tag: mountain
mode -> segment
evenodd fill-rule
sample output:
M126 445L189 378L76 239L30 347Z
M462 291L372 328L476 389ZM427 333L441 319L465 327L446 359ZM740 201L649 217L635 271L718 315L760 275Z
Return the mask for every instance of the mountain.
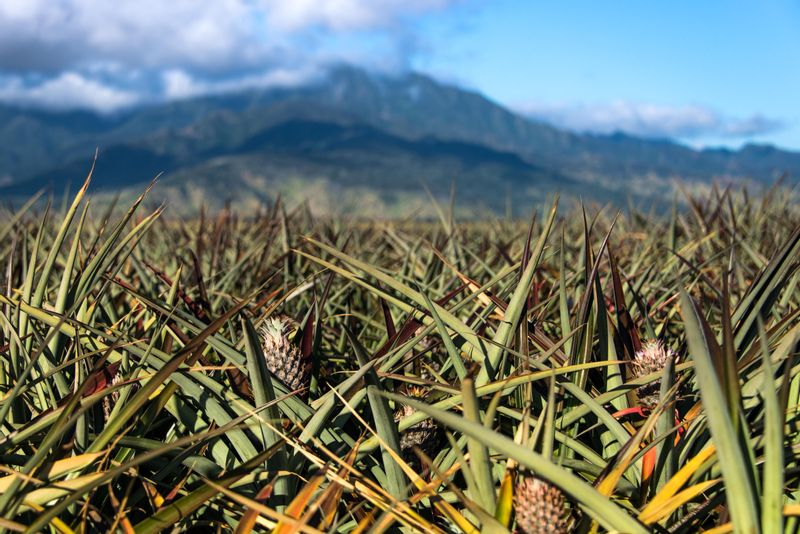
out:
M595 135L572 133L520 116L475 92L444 84L420 74L382 75L347 66L333 68L325 77L300 87L264 89L208 96L147 106L105 117L87 112L62 112L0 107L0 196L22 198L46 186L61 192L67 183L78 185L88 169L90 152L97 146L101 149L93 186L99 191L134 192L158 173L165 173L155 193L191 209L203 202L217 208L227 200L248 206L272 200L279 190L299 198L310 196L323 211L351 204L361 210L367 197L382 214L392 207L424 198L422 182L437 196L446 195L454 182L461 203L500 210L510 196L520 208L556 190L601 201L618 200L629 196L655 201L671 191L675 179L705 187L713 178L765 184L785 173L796 176L800 170L800 154L752 144L739 150L695 150L668 140L643 139L623 134Z

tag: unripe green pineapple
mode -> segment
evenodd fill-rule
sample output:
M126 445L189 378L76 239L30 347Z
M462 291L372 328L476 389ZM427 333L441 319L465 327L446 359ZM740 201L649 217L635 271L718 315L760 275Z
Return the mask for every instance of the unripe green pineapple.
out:
M661 340L650 340L645 342L641 349L635 353L632 363L633 371L634 376L638 378L656 372L662 372L669 361L676 359L676 353L670 348L665 346ZM641 404L644 408L651 409L656 407L660 398L660 379L642 386L637 389L637 395Z
M302 355L301 350L290 342L288 334L295 324L293 320L285 315L276 317L270 317L260 329L262 341L262 346L267 368L277 378L291 391L307 388L310 383L312 367L310 360Z
M521 474L517 481L514 493L514 507L518 531L527 534L566 534L568 530L567 512L564 495L558 488L531 474Z

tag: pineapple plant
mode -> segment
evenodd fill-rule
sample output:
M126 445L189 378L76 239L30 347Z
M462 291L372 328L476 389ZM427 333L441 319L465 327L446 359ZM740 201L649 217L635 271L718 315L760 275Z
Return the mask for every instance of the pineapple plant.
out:
M7 531L234 531L357 531L460 532L504 531L564 533L578 527L582 532L797 532L800 488L798 335L800 211L789 195L768 194L757 203L734 192L719 192L691 201L692 213L673 212L667 233L658 215L621 216L614 222L601 211L588 226L580 211L528 222L456 223L447 233L456 263L427 249L445 244L439 223L404 221L379 229L371 221L319 220L306 210L270 210L247 218L231 212L200 220L159 219L160 210L138 218L139 205L99 221L79 196L73 205L36 214L34 204L0 219L0 246L4 274L0 300L0 513ZM615 411L634 410L626 396L636 391L640 408L657 406L664 365L679 358L664 342L648 341L633 357L627 374L617 373L622 330L655 332L681 347L682 397L674 424L669 414L644 413L641 426L613 420ZM330 371L316 384L312 402L305 393L263 404L237 383L259 383L265 367L292 392L311 390L311 364L296 343L296 323L287 316L269 316L257 331L237 318L278 306L295 316L307 311L320 371ZM94 367L100 357L104 366L123 365L131 394L100 399L83 369ZM431 333L412 343L391 343L404 317L423 317ZM393 450L419 469L416 447L438 462L432 476L412 480ZM636 304L638 319L600 309L608 302ZM747 253L730 254L733 234ZM727 305L717 280L729 280ZM649 375L654 379L646 385L629 381ZM247 360L262 347L264 360ZM531 366L514 366L521 354ZM440 439L446 428L455 440Z

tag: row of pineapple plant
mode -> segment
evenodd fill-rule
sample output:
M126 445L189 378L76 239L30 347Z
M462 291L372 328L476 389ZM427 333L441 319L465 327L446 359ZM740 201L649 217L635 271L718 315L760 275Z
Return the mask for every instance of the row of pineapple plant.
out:
M754 194L716 187L705 198L685 197L667 214L594 208L544 206L528 220L456 221L449 209L438 205L439 221L369 221L317 218L302 205L289 209L279 201L255 214L203 213L192 219L172 219L167 208L146 209L148 191L129 208L91 206L86 183L73 200L46 203L39 197L0 218L3 283L0 293L0 529L10 532L179 531L369 532L790 532L798 529L798 463L800 215L793 191L782 187Z

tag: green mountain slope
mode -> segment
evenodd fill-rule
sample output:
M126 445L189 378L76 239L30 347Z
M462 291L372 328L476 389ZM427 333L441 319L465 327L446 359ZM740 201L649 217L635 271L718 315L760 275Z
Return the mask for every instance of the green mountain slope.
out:
M555 189L602 201L633 195L654 199L670 191L676 179L704 186L715 178L765 183L784 173L800 174L800 154L765 146L747 146L740 150L695 150L670 141L643 139L625 135L584 135L564 131L513 113L477 93L441 83L423 75L384 76L351 67L337 67L324 78L301 87L259 90L197 98L138 108L112 116L99 116L86 112L59 113L0 107L0 195L18 197L48 186L60 192L68 182L79 184L95 147L100 147L96 187L107 191L133 189L162 171L165 197L181 192L195 200L207 195L214 204L226 198L273 198L279 188L303 189L304 180L342 193L350 190L367 191L389 204L398 195L419 194L419 181L427 183L436 194L444 194L454 181L463 202L495 208L503 207L508 190L518 191L521 199L535 198Z

